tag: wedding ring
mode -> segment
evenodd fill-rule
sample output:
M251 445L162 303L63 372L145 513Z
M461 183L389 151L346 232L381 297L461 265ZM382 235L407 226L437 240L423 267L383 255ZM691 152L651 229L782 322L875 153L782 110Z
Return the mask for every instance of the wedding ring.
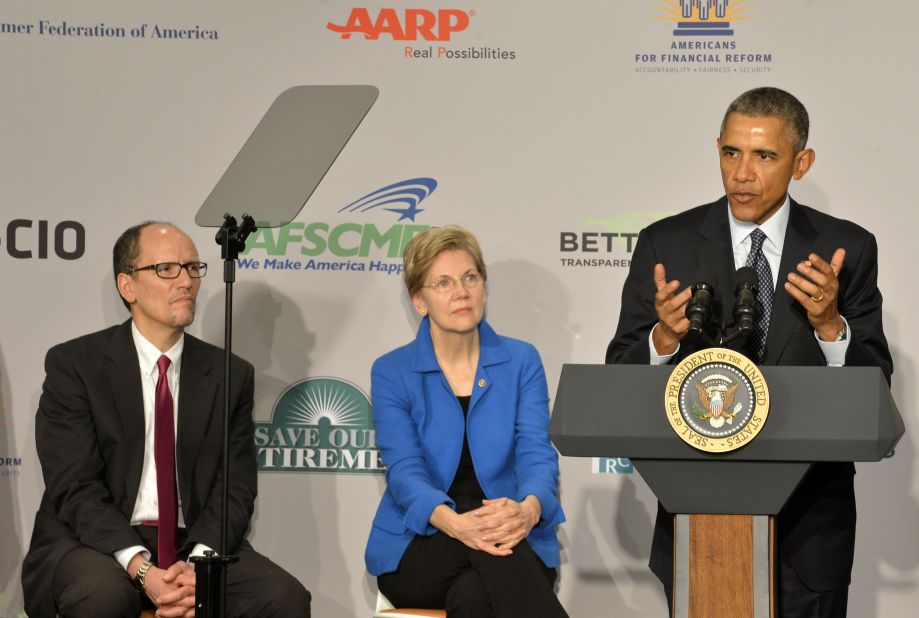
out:
M810 297L813 301L818 303L822 301L824 299L825 295L823 291L821 289L818 296L813 296L813 295Z

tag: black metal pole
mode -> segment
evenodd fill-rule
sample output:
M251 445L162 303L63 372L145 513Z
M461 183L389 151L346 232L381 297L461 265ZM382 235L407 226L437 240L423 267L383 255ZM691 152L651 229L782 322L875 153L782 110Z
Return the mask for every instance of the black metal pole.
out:
M245 246L245 240L251 232L257 229L251 216L243 214L242 225L238 227L235 217L225 213L224 223L216 234L216 242L221 245L221 255L224 262L223 277L225 285L225 328L223 394L223 436L222 481L221 494L222 498L219 554L207 550L204 557L192 557L196 572L196 617L201 618L224 618L226 603L226 565L238 560L238 556L228 556L229 457L230 390L231 380L233 284L235 280L236 259Z
M233 287L235 280L235 259L224 259L225 305L225 323L224 376L223 427L224 443L222 467L223 471L222 482L222 501L219 555L227 555L228 533L229 470L229 425L231 368ZM225 242L231 242L228 236Z

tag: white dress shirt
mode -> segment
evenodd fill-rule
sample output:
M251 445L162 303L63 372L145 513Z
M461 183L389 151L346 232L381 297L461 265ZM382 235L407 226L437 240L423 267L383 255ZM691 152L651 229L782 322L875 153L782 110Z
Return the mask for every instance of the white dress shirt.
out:
M157 521L159 516L156 469L154 450L155 390L159 375L157 362L160 356L164 354L172 361L167 370L166 377L173 400L174 427L178 428L178 407L182 354L184 347L184 333L174 346L165 352L161 352L157 347L146 339L132 322L132 334L139 361L143 397L145 441L141 480L130 523L135 526L147 521ZM132 546L114 553L115 558L125 569L133 556L140 552L149 560L151 552L142 546ZM181 499L179 495L177 527L181 528L185 527L181 506ZM204 551L211 548L197 543L190 555L204 555Z

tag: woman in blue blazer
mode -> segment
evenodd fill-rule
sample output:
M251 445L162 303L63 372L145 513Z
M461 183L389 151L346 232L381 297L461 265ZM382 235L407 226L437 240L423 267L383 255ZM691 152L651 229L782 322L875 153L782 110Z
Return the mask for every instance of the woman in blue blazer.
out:
M364 558L369 572L378 577L379 590L398 607L446 608L449 618L567 617L553 591L560 559L555 527L565 520L557 495L558 457L548 438L548 394L544 371L536 349L527 343L498 335L484 319L486 267L477 241L465 228L450 226L425 230L413 239L404 252L404 280L413 304L422 318L415 340L380 357L372 367L372 400L377 442L387 469L387 487L374 518Z

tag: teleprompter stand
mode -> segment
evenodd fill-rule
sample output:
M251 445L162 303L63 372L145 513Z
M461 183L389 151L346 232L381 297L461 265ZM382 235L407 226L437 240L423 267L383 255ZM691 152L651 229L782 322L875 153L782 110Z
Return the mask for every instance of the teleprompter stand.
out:
M815 461L878 461L889 455L904 431L904 425L880 369L871 367L759 367L769 387L770 413L759 435L737 451L714 454L696 450L683 441L671 428L664 409L665 386L674 367L668 366L612 365L564 365L550 423L550 435L559 452L568 456L628 456L660 502L675 518L674 618L763 618L775 616L773 520Z
M245 213L242 218L242 225L238 225L234 217L227 213L216 235L216 242L221 245L221 256L224 262L223 275L225 286L225 332L223 426L224 444L222 462L223 483L221 489L222 505L228 505L229 452L228 437L229 433L230 381L232 338L232 313L236 260L245 246L245 241L249 234L257 229L253 218ZM196 569L196 614L206 618L217 618L223 616L226 597L226 568L229 563L239 561L237 556L227 554L228 512L225 506L221 510L220 549L219 554L211 550L206 551L204 556L191 557Z
M225 307L223 446L223 464L220 543L219 552L207 551L205 556L192 558L196 573L196 615L200 618L221 618L225 615L226 597L227 565L238 560L238 556L228 555L229 445L230 394L230 370L232 343L232 302L236 260L245 247L246 238L257 227L277 227L289 223L301 210L376 100L378 91L374 86L298 86L286 90L277 97L195 216L196 224L205 227L219 227L216 237L224 261ZM239 224L231 212L244 212Z

